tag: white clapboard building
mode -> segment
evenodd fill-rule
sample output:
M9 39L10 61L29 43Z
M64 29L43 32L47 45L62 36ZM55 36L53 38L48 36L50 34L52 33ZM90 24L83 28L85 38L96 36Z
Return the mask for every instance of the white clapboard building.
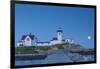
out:
M24 34L19 42L18 40L17 46L51 46L56 44L60 44L68 42L69 43L73 43L73 40L71 39L63 39L63 31L60 27L57 31L57 36L53 38L51 38L53 39L47 42L39 42L36 36L31 34L25 35Z

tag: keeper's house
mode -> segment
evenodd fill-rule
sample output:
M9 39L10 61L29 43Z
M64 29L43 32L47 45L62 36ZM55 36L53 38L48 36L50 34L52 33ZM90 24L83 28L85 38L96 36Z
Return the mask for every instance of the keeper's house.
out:
M57 36L51 39L53 40L46 42L39 42L36 36L31 34L27 35L23 35L20 41L18 41L17 46L51 46L56 44L60 44L68 42L69 43L73 43L73 40L71 39L63 39L63 31L60 27L57 31Z

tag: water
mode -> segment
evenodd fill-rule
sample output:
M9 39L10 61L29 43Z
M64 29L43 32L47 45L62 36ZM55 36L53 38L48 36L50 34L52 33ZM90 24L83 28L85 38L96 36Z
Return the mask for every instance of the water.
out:
M15 61L16 66L25 65L30 65L34 64L35 65L40 64L44 64L45 63L44 60L26 60L24 61Z
M75 53L74 54L72 53L65 54L61 49L60 51L58 51L52 54L48 55L48 57L42 60L32 60L18 61L19 60L15 61L15 65L17 66L24 65L32 65L45 64L58 63L63 63L76 62L89 61L94 61L94 55L87 55L85 56Z

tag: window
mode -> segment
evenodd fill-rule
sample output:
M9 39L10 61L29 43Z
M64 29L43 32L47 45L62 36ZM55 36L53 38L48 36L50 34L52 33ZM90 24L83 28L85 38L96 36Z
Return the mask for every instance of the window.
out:
M27 42L28 41L31 39L27 38Z

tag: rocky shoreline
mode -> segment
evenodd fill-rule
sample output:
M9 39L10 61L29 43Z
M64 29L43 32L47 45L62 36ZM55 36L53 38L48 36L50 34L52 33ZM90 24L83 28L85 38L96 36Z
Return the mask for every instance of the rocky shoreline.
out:
M15 56L15 60L35 60L40 59L44 59L48 56L45 54L16 54Z
M92 55L96 54L95 53L94 50L95 49L85 48L80 45L74 44L63 44L61 45L56 45L51 47L41 48L43 47L37 48L33 48L35 47L30 48L32 47L28 48L28 47L23 50L24 49L18 50L16 51L15 58L17 60L32 60L41 59L45 59L48 55L53 54L61 50L61 51L65 53L66 55L70 53L70 54L74 54L70 56L74 56L73 55L81 57L79 55L85 56ZM78 55L74 55L76 54L80 54Z

